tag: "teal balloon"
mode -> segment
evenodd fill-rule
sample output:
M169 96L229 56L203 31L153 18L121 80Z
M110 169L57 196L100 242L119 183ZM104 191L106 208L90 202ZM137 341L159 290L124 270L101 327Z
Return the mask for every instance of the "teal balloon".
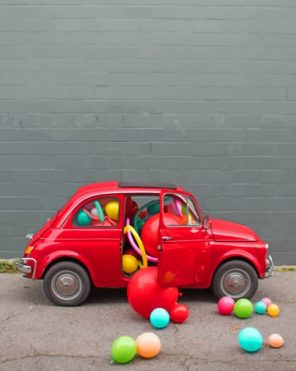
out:
M82 226L86 226L91 224L91 218L82 210L80 210L77 215L76 222L77 220L77 225Z
M245 351L248 352L255 352L259 351L262 347L263 343L263 339L261 334L256 328L250 327L246 327L239 332L238 339L239 346Z
M168 312L165 309L161 308L157 308L153 310L150 315L150 321L153 327L160 329L167 327L167 324L168 326L170 320L170 316Z
M135 357L136 353L136 342L132 337L128 336L120 336L113 341L112 346L112 351L111 349L112 357L113 361L120 364L128 363L129 362Z
M265 303L262 301L258 301L260 302L256 302L255 305L255 312L258 314L265 314L266 312L267 307Z

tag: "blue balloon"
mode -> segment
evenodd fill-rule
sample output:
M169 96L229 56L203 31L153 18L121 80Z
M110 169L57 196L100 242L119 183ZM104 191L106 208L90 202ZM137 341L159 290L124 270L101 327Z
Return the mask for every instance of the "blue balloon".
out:
M168 312L165 309L161 308L157 308L153 310L150 315L150 321L153 327L160 329L164 328L168 325L170 320L170 316Z
M261 333L255 328L251 327L246 327L239 332L238 338L239 346L244 350L247 352L256 352L260 350L262 348L263 340Z
M266 304L262 301L260 301L256 303L255 306L255 312L258 314L263 314L265 313L267 308Z

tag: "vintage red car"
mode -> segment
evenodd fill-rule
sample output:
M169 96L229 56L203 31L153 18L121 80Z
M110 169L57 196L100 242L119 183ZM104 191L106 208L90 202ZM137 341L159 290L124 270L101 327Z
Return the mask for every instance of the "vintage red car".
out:
M228 295L236 299L243 297L252 297L257 290L258 280L271 276L274 268L271 256L268 253L268 245L251 228L228 221L204 217L194 196L180 187L171 184L139 183L108 181L84 186L78 189L62 209L37 232L32 237L17 268L28 278L44 280L44 292L55 305L72 306L81 304L87 299L92 286L114 288L125 287L135 270L147 265L158 266L159 286L172 286L180 288L212 288L216 297ZM128 255L132 256L132 265L123 266L123 258Z

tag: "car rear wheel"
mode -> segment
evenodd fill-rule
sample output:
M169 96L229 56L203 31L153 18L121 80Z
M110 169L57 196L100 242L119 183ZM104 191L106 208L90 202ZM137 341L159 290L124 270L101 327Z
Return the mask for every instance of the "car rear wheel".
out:
M233 260L225 263L218 268L216 272L213 280L212 287L214 293L217 298L224 296L230 296L234 299L247 298L253 297L257 290L258 286L258 277L256 272L254 268L248 263L244 261L238 260Z
M44 279L44 290L47 297L50 301L56 305L63 306L76 306L80 305L88 298L91 288L91 283L88 274L83 267L76 263L66 261L57 263L51 267L49 269L46 273Z

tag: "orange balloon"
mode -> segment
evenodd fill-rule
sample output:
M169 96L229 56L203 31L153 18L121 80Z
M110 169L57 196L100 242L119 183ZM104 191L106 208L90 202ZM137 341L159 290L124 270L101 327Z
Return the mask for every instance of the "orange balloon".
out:
M140 335L136 340L137 352L141 357L146 358L152 358L156 356L160 351L161 347L161 343L159 338L156 334L148 332Z
M273 334L269 336L268 341L269 345L273 348L279 348L283 346L284 344L284 340L281 335L277 334Z
M267 313L272 317L277 317L279 315L280 311L280 310L277 304L270 304L267 309Z

